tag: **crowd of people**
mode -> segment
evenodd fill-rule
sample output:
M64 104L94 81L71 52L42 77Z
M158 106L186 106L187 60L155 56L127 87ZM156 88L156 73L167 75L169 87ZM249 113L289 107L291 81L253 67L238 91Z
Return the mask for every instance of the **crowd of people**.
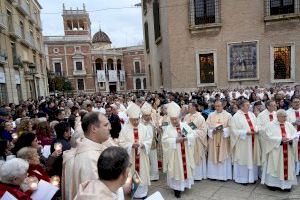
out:
M103 94L68 96L57 96L41 97L37 100L30 99L17 105L11 103L0 107L0 197L8 192L18 199L31 199L31 195L38 189L37 184L42 180L58 187L58 191L53 198L72 199L124 199L124 195L131 194L134 198L145 199L148 195L148 188L152 182L161 179L160 174L166 173L167 185L173 190L176 198L180 198L183 191L187 188L191 188L195 181L209 179L226 181L231 180L244 185L251 184L259 180L271 190L289 190L298 183L296 177L300 171L300 145L298 146L300 130L300 85L269 88L219 89L210 90L206 89L188 93L168 92L141 92L121 94ZM138 188L132 189L132 182L138 183Z

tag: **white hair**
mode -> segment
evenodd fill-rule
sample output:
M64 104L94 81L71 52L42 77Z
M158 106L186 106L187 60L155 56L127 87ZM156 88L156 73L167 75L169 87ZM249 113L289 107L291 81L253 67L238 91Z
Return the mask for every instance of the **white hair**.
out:
M0 168L0 178L1 182L9 184L12 184L14 179L23 176L27 173L29 166L28 162L22 159L18 158L13 158L13 159L6 161Z
M282 115L286 116L287 114L285 110L281 109L279 109L278 111L277 109L277 113L276 111L277 116L282 116Z

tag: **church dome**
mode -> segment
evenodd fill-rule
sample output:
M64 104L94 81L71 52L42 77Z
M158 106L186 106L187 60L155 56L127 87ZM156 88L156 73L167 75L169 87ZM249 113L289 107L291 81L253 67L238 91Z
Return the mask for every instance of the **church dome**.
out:
M110 39L106 33L101 31L100 29L99 31L95 33L92 39L92 43L107 43L111 44L112 43Z

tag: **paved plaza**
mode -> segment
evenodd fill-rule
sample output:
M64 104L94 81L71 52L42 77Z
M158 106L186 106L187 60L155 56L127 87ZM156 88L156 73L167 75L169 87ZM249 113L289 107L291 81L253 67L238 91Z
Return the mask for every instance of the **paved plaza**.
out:
M225 182L208 180L201 180L203 181L198 181L193 185L192 189L186 191L182 193L181 200L209 200L207 199L215 200L276 200L285 200L289 199L293 200L296 199L300 200L300 185L294 187L290 192L272 191L268 190L266 186L259 183L255 184L250 184L246 186L234 183L233 181L229 181ZM167 186L166 181L166 176L161 174L160 180L155 182L151 182L151 186L149 190L149 195L157 191L160 191L165 200L171 200L175 199L173 191ZM300 177L298 177L298 182L300 181Z

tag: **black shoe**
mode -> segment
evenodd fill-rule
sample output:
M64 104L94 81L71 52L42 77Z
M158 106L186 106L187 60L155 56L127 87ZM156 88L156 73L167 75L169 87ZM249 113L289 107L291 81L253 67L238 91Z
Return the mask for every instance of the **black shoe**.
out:
M246 186L249 184L247 183L241 183L241 185Z
M181 198L181 191L175 190L174 189L174 194L176 198Z
M276 187L268 186L267 187L268 189L272 191L276 191L278 189Z

